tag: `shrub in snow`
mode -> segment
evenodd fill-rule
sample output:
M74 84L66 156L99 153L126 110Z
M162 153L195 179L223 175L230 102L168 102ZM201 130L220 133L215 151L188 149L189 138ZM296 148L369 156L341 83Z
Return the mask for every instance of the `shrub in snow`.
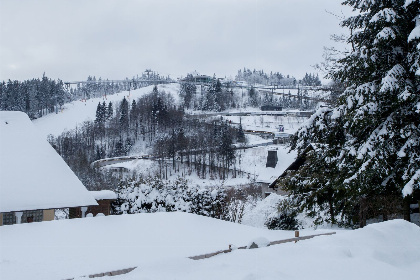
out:
M242 220L245 214L252 210L258 202L262 200L261 193L261 187L251 184L249 185L241 185L237 187L231 188L227 190L227 200L225 210L225 220L237 223L242 223Z
M265 224L266 225L268 229L277 230L296 230L299 228L299 224L297 219L296 218L296 213L280 213L276 216L269 217Z
M273 193L267 197L263 200L255 201L255 204L251 206L247 209L245 209L242 221L242 224L248 225L256 227L261 227L259 228L265 227L265 223L268 217L277 213L279 204L285 197Z
M121 182L116 192L119 198L113 203L114 213L119 214L166 212L181 211L222 219L224 215L225 201L226 194L222 188L208 188L197 186L189 186L185 179L179 178L173 182L164 180L157 178L141 178L137 180L129 180Z
M295 230L299 229L299 222L297 218L297 211L295 206L290 199L284 199L279 202L278 207L278 211L274 214L269 217L268 218L265 223L268 229L277 230Z

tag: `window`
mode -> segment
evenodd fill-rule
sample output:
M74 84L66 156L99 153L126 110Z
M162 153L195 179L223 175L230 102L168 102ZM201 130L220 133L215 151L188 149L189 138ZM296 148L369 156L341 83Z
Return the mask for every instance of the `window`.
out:
M24 211L22 216L21 223L39 222L43 221L43 210L30 210L28 211Z
M21 218L21 223L39 222L43 221L43 210L31 210L27 211L23 211L23 214ZM3 225L9 225L16 224L16 216L14 212L6 212L8 213L3 213Z
M6 213L3 213L3 225L11 225L16 223L16 219L15 214L14 212L10 212Z

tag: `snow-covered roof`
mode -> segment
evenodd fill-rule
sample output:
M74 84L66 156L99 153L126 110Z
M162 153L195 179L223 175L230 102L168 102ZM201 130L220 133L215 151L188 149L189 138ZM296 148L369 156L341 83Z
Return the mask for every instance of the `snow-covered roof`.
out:
M80 206L97 205L96 201L64 161L50 145L45 138L40 135L26 114L21 112L2 112L0 114L0 212L4 212L41 209L48 209Z
M103 200L108 199L110 200L117 199L117 194L114 192L110 190L102 190L100 191L90 191L90 194L97 200Z

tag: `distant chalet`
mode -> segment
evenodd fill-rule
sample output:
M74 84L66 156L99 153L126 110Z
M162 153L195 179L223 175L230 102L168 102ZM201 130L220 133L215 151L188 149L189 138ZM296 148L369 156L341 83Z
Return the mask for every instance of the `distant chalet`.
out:
M2 112L0 114L0 225L9 225L17 223L27 223L54 220L54 209L98 205L96 201L64 161L50 145L38 132L26 114L21 112Z
M213 82L214 80L214 78L206 75L196 75L194 76L188 77L181 80L180 82L192 82L196 84L209 84Z

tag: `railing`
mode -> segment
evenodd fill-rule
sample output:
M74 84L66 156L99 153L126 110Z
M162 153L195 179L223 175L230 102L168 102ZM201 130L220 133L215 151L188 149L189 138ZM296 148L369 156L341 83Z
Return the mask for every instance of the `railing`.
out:
M294 242L296 243L297 241L310 239L317 236L328 235L332 235L337 233L335 232L327 233L312 235L299 237L299 232L297 230L297 235L295 231L295 236L297 236L298 237L293 238L275 241L270 242L267 246L271 246L290 242ZM199 260L208 258L224 253L229 253L233 251L231 245L229 245L229 249L225 250L216 251L216 252L199 255L190 257L189 258L193 260ZM247 249L247 246L243 246L236 248L239 249Z

